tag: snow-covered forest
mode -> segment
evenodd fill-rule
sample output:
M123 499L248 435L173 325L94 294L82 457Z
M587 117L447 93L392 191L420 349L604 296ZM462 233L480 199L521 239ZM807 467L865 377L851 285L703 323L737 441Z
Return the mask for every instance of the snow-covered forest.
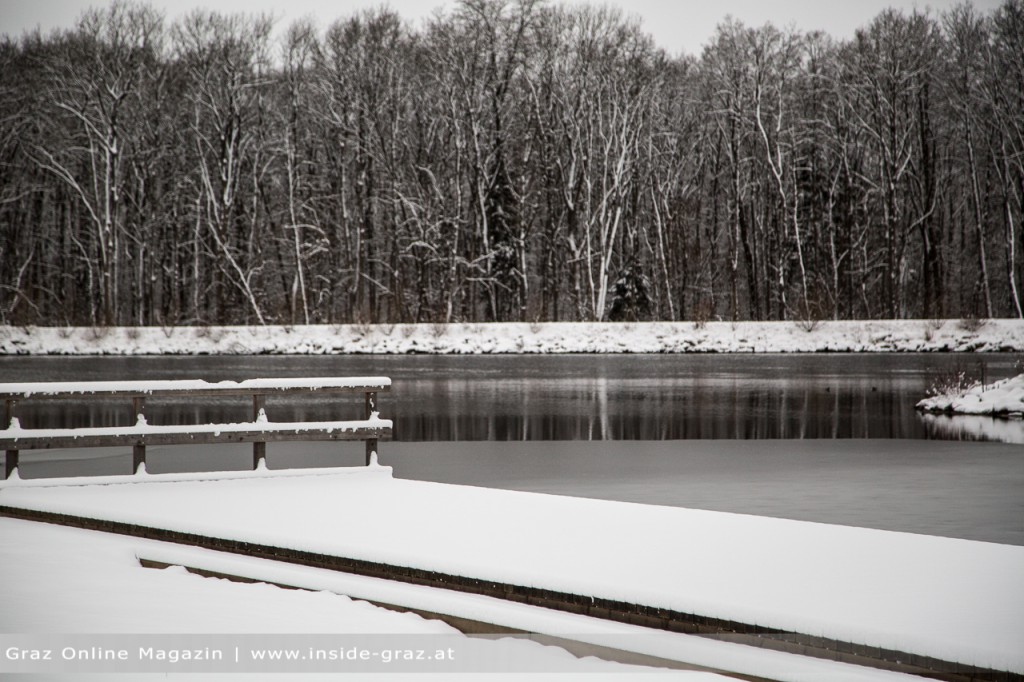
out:
M946 13L885 11L848 40L726 19L698 55L665 53L630 17L614 9L528 0L464 0L456 9L415 26L386 9L275 28L269 17L198 12L171 23L146 3L122 2L87 12L67 31L0 38L0 323L43 325L156 325L648 320L778 320L1021 317L1024 292L1024 0L1007 0L989 13L966 4Z

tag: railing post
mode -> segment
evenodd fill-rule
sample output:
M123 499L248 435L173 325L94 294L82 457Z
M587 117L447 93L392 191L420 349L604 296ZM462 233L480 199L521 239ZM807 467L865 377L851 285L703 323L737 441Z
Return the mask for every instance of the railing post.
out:
M18 449L10 449L5 451L5 464L3 474L3 480L9 479L18 465L19 453ZM5 408L3 429L6 429L10 427L12 421L16 415L15 411L16 409L17 401L13 399L7 399L5 402Z
M253 462L252 466L253 470L259 469L261 461L265 460L266 454L266 442L257 441L253 443ZM259 419L261 410L265 410L265 395L259 394L253 394L253 423Z
M365 394L365 418L369 419L372 414L377 411L377 393L374 391L367 391ZM371 464L373 457L377 450L378 442L378 438L366 438L365 457L367 467Z
M135 444L133 447L133 452L132 473L139 473L140 469L145 466L146 452L146 446L143 444ZM132 406L133 416L137 425L140 422L145 423L145 413L146 399L142 396L132 396Z

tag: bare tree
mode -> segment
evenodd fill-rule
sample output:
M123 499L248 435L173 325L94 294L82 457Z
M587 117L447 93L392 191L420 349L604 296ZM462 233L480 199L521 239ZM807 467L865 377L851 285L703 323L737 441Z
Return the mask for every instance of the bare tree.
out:
M958 7L937 21L926 13L885 10L851 40L724 20L700 56L669 56L629 17L614 9L519 0L465 0L417 28L385 8L342 17L321 33L309 21L293 24L276 42L267 17L196 11L167 28L154 8L122 0L85 14L72 30L0 40L0 321L95 324L425 322L493 320L752 319L1022 315L1024 190L1024 4L1007 0L991 12Z
M125 157L130 154L132 145L127 122L136 106L157 36L161 29L162 19L155 11L145 6L118 1L105 10L90 10L83 15L75 31L66 36L63 49L49 71L56 112L75 131L73 141L55 146L40 145L35 149L37 163L68 187L86 214L93 230L87 242L76 241L89 275L88 280L96 301L90 318L94 324L117 324L122 292L122 262L127 229L125 213Z
M1024 196L1024 125L1019 114L1024 103L1024 3L1020 0L1006 0L991 18L991 41L985 52L988 70L986 81L987 98L991 104L997 133L991 139L997 140L995 171L998 176L1002 190L1002 204L1005 229L1004 238L1007 282L1014 313L1019 317L1024 317L1019 282L1024 282L1024 276L1017 253L1019 248L1024 248Z
M178 58L187 68L190 82L187 96L191 111L191 121L186 137L196 160L193 247L193 304L195 318L202 319L199 294L202 290L205 238L212 240L213 262L231 285L238 290L260 324L267 323L253 284L261 265L255 252L260 226L252 222L253 210L245 200L258 171L255 128L257 124L271 22L267 17L229 17L196 11L175 27Z

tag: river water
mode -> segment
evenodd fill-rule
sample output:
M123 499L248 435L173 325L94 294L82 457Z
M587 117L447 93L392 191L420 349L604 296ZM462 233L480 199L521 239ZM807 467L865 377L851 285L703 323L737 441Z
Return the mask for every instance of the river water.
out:
M380 398L382 416L395 420L394 442L381 444L381 460L405 478L756 514L1024 545L1024 422L922 416L912 408L938 378L962 371L993 381L1016 373L1017 355L890 354L814 355L343 356L110 357L104 358L0 357L0 382L29 381L201 378L211 381L260 377L385 375L393 379L393 390ZM30 399L18 407L24 427L130 424L130 406L116 403L84 404ZM25 477L114 473L130 470L128 451L92 450L22 453ZM147 462L152 472L245 468L252 458L247 446L218 446L205 448L152 448ZM151 424L246 420L252 408L243 400L225 400L209 404L151 400L146 412ZM268 459L271 466L358 465L362 444L271 444ZM335 399L270 399L266 408L272 420L360 418L360 400L343 396Z
M200 378L212 381L268 377L385 375L393 378L393 392L381 396L382 414L394 420L396 441L617 440L866 438L1011 440L1015 430L986 429L974 422L925 419L913 409L937 378L961 370L991 381L1014 374L1017 356L1011 355L898 354L710 355L426 356L310 356L0 357L0 382ZM25 427L111 425L131 422L130 406L116 403L80 404L29 401L21 407ZM244 399L197 406L194 402L151 403L150 418L165 423L245 420L249 409ZM267 411L273 420L346 418L360 409L355 399L334 404L321 400L270 400Z

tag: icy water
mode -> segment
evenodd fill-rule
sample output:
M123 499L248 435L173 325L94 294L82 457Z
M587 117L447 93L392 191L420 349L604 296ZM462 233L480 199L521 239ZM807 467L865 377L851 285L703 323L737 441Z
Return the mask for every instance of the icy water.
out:
M393 391L381 397L382 414L395 420L395 442L381 444L381 460L403 478L735 512L1024 545L1024 424L1005 420L928 418L912 409L937 376L963 369L992 381L1015 373L1016 356L899 355L523 356L47 358L0 357L1 381L37 381L170 378L240 379L267 376L387 375L393 378ZM22 453L24 476L119 474L130 470L129 451L93 450ZM151 472L247 468L252 459L249 446L151 448L147 466ZM115 403L96 405L25 401L22 422L27 426L129 424L129 406ZM295 443L268 447L269 466L358 465L363 444ZM152 400L147 410L151 422L238 421L250 416L246 401L226 400L210 407ZM271 419L356 418L362 407L354 396L329 403L292 400L267 403Z
M1024 425L980 420L927 419L913 409L936 378L962 369L990 381L1013 375L1016 355L888 354L750 355L394 356L280 356L68 358L0 357L0 381L32 381L201 378L212 381L260 377L385 375L393 378L393 392L382 396L382 413L395 421L396 441L634 440L854 438L1024 440ZM130 405L113 403L69 405L65 403L24 402L22 422L27 427L110 425L131 421ZM245 420L250 412L245 399L204 406L186 402L161 404L154 400L147 408L154 423ZM272 420L349 418L361 409L356 399L335 403L297 399L278 402L271 400L267 410Z

